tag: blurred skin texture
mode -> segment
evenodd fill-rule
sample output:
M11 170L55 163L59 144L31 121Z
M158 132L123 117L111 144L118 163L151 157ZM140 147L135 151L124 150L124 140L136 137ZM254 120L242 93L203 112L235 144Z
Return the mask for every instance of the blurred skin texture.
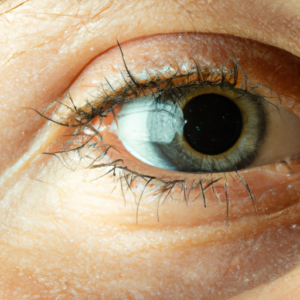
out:
M226 206L222 189L220 204L211 192L206 195L213 205L205 211L202 201L196 201L187 208L182 198L161 205L160 222L156 220L157 201L153 195L140 202L139 221L136 225L136 204L129 196L126 205L119 189L111 176L96 180L99 170L78 169L71 171L54 158L41 154L62 132L62 128L46 121L27 107L41 111L57 99L62 99L70 86L77 101L84 101L80 95L80 79L95 84L103 74L92 71L92 60L99 56L100 63L115 61L122 65L120 53L114 50L118 40L123 46L129 61L142 55L143 46L136 46L148 36L186 32L227 34L249 39L284 50L299 56L300 3L296 0L283 1L279 0L255 1L236 0L162 1L130 0L126 1L92 0L77 1L45 0L11 1L0 1L0 91L0 133L1 143L0 168L1 174L0 231L0 299L269 299L299 299L300 289L299 245L300 207L298 203L300 192L297 160L289 166L282 164L271 166L264 172L255 170L245 177L249 185L256 187L257 195L271 182L279 188L274 192L271 186L264 195L264 202L270 213L255 214L248 195L240 193L234 180L229 178L231 195L231 218L229 227L226 221ZM299 116L298 70L296 57L288 61L289 55L280 55L271 47L269 52L264 50L266 65L275 74L281 67L287 79L291 65L291 80L280 86L280 77L274 75L274 85L279 84L280 94L286 96L283 106ZM247 198L247 203L234 201L238 198ZM261 80L266 75L262 72L258 75ZM253 68L259 69L259 62ZM158 174L165 177L171 174Z

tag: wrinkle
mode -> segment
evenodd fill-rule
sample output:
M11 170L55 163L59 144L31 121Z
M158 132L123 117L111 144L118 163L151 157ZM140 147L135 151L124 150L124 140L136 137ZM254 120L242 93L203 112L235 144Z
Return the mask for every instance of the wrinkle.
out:
M0 68L0 72L6 67L7 67L12 60L16 59L16 58L26 52L24 51L22 51L18 53L15 53L11 54L10 51L7 51L7 54L8 58L4 61L1 63Z
M22 6L31 0L22 0L22 2L18 4L17 4L14 6L7 9L6 11L0 12L0 16L7 13L11 12ZM12 2L8 0L9 1L5 0L2 0L0 3L0 7L4 5L2 4L4 4L8 3L9 5L13 3Z
M92 12L91 17L98 17L100 16L105 12L112 8L113 4L115 4L115 0L108 0L105 6L100 8L100 7L94 12Z

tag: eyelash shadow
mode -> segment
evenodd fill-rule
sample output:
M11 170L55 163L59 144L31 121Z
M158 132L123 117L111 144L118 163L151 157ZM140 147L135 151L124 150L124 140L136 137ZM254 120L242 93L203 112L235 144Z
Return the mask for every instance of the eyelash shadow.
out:
M241 96L246 93L258 94L265 103L270 104L278 110L281 103L280 96L271 88L262 84L248 88L248 80L247 76L238 64L237 60L233 59L233 68L228 72L225 67L212 69L207 67L201 68L196 60L192 58L193 65L189 66L195 71L183 75L177 65L177 72L170 77L165 77L161 74L160 78L151 79L141 82L133 76L127 65L121 45L117 43L119 48L125 68L125 73L119 68L122 77L125 85L117 89L105 78L107 86L101 85L103 96L92 102L87 101L85 106L77 108L68 91L66 95L71 104L69 105L57 100L53 102L66 107L72 111L71 117L56 120L45 114L52 114L55 110L53 103L42 112L32 109L42 117L61 126L75 128L75 133L69 134L70 138L63 145L63 149L52 152L44 152L43 154L55 156L66 167L73 170L86 158L92 159L87 168L109 170L92 181L97 180L112 173L114 180L120 181L120 187L124 200L124 206L127 202L126 195L128 191L133 195L136 206L136 223L138 223L139 207L146 190L151 183L156 183L159 187L155 194L157 198L157 219L159 223L159 208L169 197L172 201L172 192L179 188L186 205L201 197L205 208L207 204L205 192L209 187L220 202L219 196L215 188L217 183L225 190L226 210L226 220L229 225L230 202L229 197L229 184L225 173L220 174L216 173L194 174L200 176L200 180L193 180L191 184L186 180L168 180L139 173L120 165L124 160L119 159L106 163L98 163L112 150L119 151L110 145L106 145L99 129L105 118L111 113L116 121L115 106L132 101L137 98L150 94L155 97L156 101L161 101L162 95L166 93L171 96L169 100L176 104L176 99L171 92L176 89L182 89L193 86L204 87L219 87L229 89L239 89ZM236 177L244 186L247 191L252 202L255 213L257 215L256 201L244 177L235 171ZM260 88L267 90L279 101L279 105L269 101L258 92ZM134 182L144 180L144 186L138 197L133 189ZM94 159L85 154L81 154L81 150L91 149L98 151L99 155ZM75 168L70 165L68 161L72 162L70 155L74 152L78 153L79 161ZM90 122L97 116L100 120L100 125L97 130ZM74 148L68 147L77 139L83 141L80 145ZM90 136L84 136L84 129L90 129L94 134ZM196 196L192 193L199 191ZM99 140L102 145L97 145ZM174 66L170 64L169 69ZM94 142L95 137L98 142Z

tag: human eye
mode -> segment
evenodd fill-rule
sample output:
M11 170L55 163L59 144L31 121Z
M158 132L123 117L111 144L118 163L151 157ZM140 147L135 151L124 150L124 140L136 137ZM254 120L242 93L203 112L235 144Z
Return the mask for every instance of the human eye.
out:
M282 57L290 64L298 65L298 58L277 49L256 43L231 37L194 34L177 34L156 36L132 42L114 49L96 59L78 79L58 105L53 116L47 113L49 120L66 127L66 131L76 129L71 139L59 137L53 146L47 149L45 153L54 155L73 171L80 165L100 172L94 177L113 176L112 188L119 182L115 191L127 201L137 202L135 217L137 223L149 222L148 216L139 215L139 204L147 199L157 203L154 220L164 222L160 215L165 213L163 203L174 200L188 207L180 224L210 222L214 220L229 222L231 217L238 218L254 215L269 215L295 204L296 198L283 199L279 196L276 208L270 194L283 194L287 184L290 190L297 189L299 142L298 134L300 123L290 103L295 96L284 91L294 89L295 83L289 79L295 76L281 66ZM193 125L192 129L186 129L188 120L182 114L195 98L190 114L201 105L201 96L218 97L213 107L209 108L207 103L214 101L209 98L203 109L202 119L208 113L212 118L224 100L232 107L221 115L222 127L227 126L224 117L235 109L235 115L231 115L227 121L236 118L239 123L232 141L227 141L236 127L229 122L226 139L221 139L220 133L211 129L219 120L207 120L209 128L196 144L186 141L187 137L200 123ZM190 218L190 211L203 202L197 218ZM207 150L194 151L206 137ZM263 186L257 184L257 177L271 179ZM212 144L210 135L215 133L221 142ZM169 53L163 53L165 42L173 50ZM151 45L147 52L143 52L145 45ZM289 73L288 87L285 77ZM247 52L239 55L245 47ZM198 117L192 115L192 122ZM278 186L278 179L284 185ZM281 72L275 73L280 66Z
M297 283L299 250L298 174L297 143L299 108L298 59L291 54L299 55L297 23L298 4L294 2L268 1L262 4L251 1L58 1L28 1L18 7L15 14L8 5L0 23L3 41L1 61L1 133L2 149L0 159L2 169L9 167L1 178L1 260L2 264L1 295L5 299L37 298L54 299L134 299L139 298L226 299L252 289L262 297L267 289L283 299ZM266 128L263 141L253 163L225 170L172 170L144 159L144 153L136 157L132 145L128 148L127 130L130 120L125 118L127 131L120 133L121 113L139 103L149 105L149 96L158 97L159 89L165 101L167 93L196 90L200 94L203 88L198 80L194 87L187 87L199 74L203 82L216 93L221 80L234 84L234 74L238 77L236 88L262 98L268 122L274 124L271 131ZM193 56L190 43L180 49L180 43L167 48L169 38L179 36L178 32L208 32L208 34L189 34L208 47ZM156 41L163 38L155 58L149 40ZM184 97L176 107L184 110L190 97ZM33 109L50 119L42 128L43 120ZM290 53L251 41L251 39L286 50ZM170 86L162 84L168 76L173 77ZM161 115L155 114L152 120L162 120ZM211 86L214 73L217 86ZM120 42L124 60L116 41ZM157 108L167 104L163 100ZM229 34L246 38L241 40ZM185 40L188 34L182 33Z

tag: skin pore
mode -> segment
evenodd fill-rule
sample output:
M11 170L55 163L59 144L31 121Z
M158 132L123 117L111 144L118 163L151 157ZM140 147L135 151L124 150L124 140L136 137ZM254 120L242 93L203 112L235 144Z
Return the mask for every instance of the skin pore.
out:
M11 1L0 2L1 59L0 101L1 171L1 260L0 293L2 299L137 299L221 299L297 299L300 287L300 268L296 266L299 259L297 239L299 239L299 205L295 204L268 217L249 217L229 226L224 222L199 226L199 216L206 217L202 202L196 205L194 211L183 210L182 202L167 206L164 219L158 224L151 215L157 204L142 203L140 209L145 224L135 224L136 205L129 203L125 207L119 193L112 194L111 179L90 182L98 175L97 170L81 170L72 172L58 164L55 159L40 155L57 136L59 129L23 107L30 107L41 111L55 100L63 98L64 93L92 60L117 45L116 39L122 44L136 39L159 34L189 32L222 33L250 39L288 51L299 57L299 1L224 1L88 1ZM291 193L282 191L286 200L298 195L295 190ZM294 113L300 99L295 94ZM268 179L268 173L264 179L254 178L265 183ZM283 176L285 185L292 181ZM226 209L223 205L220 214L224 215Z

